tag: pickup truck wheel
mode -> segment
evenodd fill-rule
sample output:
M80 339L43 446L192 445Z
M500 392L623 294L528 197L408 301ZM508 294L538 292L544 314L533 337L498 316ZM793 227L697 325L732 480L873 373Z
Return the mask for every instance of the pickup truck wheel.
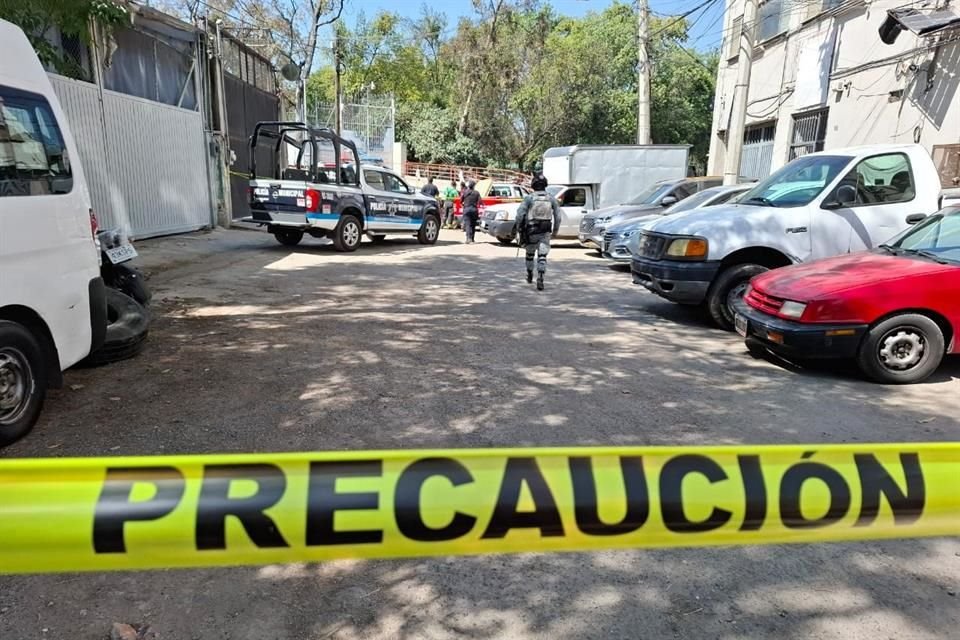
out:
M439 235L439 219L435 214L431 213L426 215L425 219L418 232L417 237L420 244L427 244L432 245L437 242Z
M755 276L767 271L767 268L756 264L740 264L728 268L719 274L707 294L707 308L714 322L722 329L732 331L734 326L734 312L732 306L736 300L742 298L751 279Z
M32 333L21 324L8 321L0 321L0 447L12 443L25 435L37 421L44 402L46 391L46 371L42 348Z
M273 232L277 241L283 245L288 246L296 246L303 239L303 231L294 229L277 229Z
M900 314L882 321L868 331L860 347L857 359L861 371L875 381L887 384L905 384L921 382L932 374L942 361L945 351L945 340L941 328L929 317L918 314Z
M515 244L515 239L512 237L496 237L498 242L503 245L511 245Z
M352 215L343 215L335 230L333 239L336 250L343 252L350 252L354 251L359 247L362 236L362 231L361 224L358 218Z

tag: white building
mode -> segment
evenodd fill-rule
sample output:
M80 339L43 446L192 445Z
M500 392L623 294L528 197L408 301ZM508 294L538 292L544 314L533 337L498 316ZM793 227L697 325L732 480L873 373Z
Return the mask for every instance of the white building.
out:
M938 166L944 189L960 185L960 23L921 37L904 28L892 44L885 44L878 33L893 8L915 8L921 16L938 9L960 17L960 0L935 0L915 2L904 0L761 0L756 23L754 59L748 94L748 104L741 175L759 179L794 158L808 152L861 144L918 142L929 150ZM711 175L722 175L737 69L744 0L727 0L708 169Z

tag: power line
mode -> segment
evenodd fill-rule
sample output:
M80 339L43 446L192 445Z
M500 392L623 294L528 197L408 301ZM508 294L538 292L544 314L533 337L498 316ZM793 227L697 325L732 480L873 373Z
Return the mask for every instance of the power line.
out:
M705 1L685 13L678 15L675 19L664 25L661 28L650 34L651 39L683 20L694 13L717 2L719 0L705 0Z

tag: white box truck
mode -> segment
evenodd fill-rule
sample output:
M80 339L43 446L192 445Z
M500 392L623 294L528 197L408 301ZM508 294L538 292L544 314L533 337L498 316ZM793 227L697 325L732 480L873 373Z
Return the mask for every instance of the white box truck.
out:
M560 237L577 237L582 216L589 211L626 202L655 182L686 177L688 168L689 145L575 145L575 146L549 148L543 156L543 173L550 185L559 185L563 187L555 194L561 206L562 214Z

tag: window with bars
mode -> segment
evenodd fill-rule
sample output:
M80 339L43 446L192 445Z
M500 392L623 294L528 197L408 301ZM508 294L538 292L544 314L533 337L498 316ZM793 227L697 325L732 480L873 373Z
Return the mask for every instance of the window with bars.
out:
M827 126L828 108L817 111L793 115L793 128L789 156L790 160L815 152L823 150Z
M739 54L740 42L742 34L742 29L743 17L742 15L732 20L726 51L726 56L728 60L737 58Z

